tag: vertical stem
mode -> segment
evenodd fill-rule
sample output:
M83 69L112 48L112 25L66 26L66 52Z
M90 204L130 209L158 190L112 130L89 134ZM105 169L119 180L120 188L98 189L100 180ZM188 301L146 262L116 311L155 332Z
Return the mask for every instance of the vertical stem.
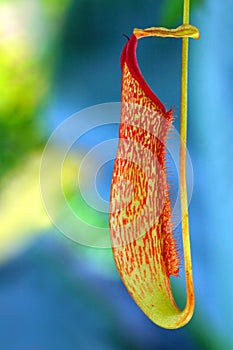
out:
M183 24L189 24L189 20L190 8L190 0L184 0L183 18Z
M187 116L188 94L188 62L189 42L189 38L182 38L182 56L181 79L181 103L180 110L181 108L180 119L180 134L181 138L180 147L180 196L181 206L182 228L182 235L184 255L184 259L186 279L186 306L185 310L190 318L193 312L194 306L194 294L192 274L191 252L190 249L189 226L188 211L187 190L186 181L186 154L187 132ZM183 17L183 24L189 24L190 0L184 0Z

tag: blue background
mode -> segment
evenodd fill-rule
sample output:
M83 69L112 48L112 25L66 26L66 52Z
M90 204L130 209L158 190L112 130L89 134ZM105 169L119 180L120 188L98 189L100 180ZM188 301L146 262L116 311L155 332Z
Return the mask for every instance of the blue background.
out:
M130 298L122 283L114 266L110 250L95 249L78 245L65 238L52 226L32 228L30 240L24 237L11 252L1 259L0 272L0 341L2 350L129 349L228 349L232 346L233 304L232 254L233 243L232 226L233 199L232 182L233 177L231 140L233 132L232 105L233 58L231 30L233 26L232 14L233 4L229 1L206 0L194 5L190 22L199 27L202 38L198 41L190 40L190 67L188 133L188 146L194 169L194 190L190 207L190 225L196 301L196 307L193 319L186 327L173 331L164 330L151 323ZM51 36L52 30L48 24L48 33L36 45L41 46L46 39L47 61L39 63L41 71L48 69L50 73L47 78L50 83L39 112L32 118L36 122L30 127L35 129L39 140L36 145L32 142L16 164L23 169L23 160L36 150L41 152L48 136L61 122L74 113L95 104L120 101L121 74L119 60L121 50L126 40L120 33L131 35L133 27L142 27L180 24L179 9L169 9L169 1L104 1L84 0L70 2L59 18L61 25L57 35ZM148 83L167 107L174 106L179 117L179 96L181 44L180 39L143 39L138 46L138 59L140 67ZM108 199L111 176L112 164L105 169L105 177L96 184L101 194ZM98 141L100 136L96 134L85 137L80 147L83 153ZM14 165L7 167L1 189L8 186L12 177L17 179ZM46 14L45 23L50 24L56 11ZM42 12L51 5L40 1ZM18 137L27 138L27 133L21 130ZM178 129L179 121L178 117L174 123ZM21 218L25 223L29 220L26 216ZM14 232L12 232L12 245L14 245ZM17 219L9 217L9 222ZM35 26L34 31L42 30ZM15 197L22 196L20 191Z

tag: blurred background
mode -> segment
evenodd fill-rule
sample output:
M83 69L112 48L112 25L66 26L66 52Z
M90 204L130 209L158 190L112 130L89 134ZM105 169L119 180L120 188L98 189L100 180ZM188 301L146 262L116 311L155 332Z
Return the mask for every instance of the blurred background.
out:
M0 0L0 175L0 343L3 350L135 349L230 349L233 345L233 299L232 254L233 242L232 227L233 197L232 182L233 176L231 139L233 131L232 105L233 57L231 32L233 25L232 13L233 7L232 1L226 0L223 4L217 0L191 0L191 22L200 28L201 38L198 42L190 40L190 63L188 148L192 159L194 171L194 190L190 208L190 223L196 302L195 314L191 322L184 328L173 331L164 330L151 323L135 304L126 291L115 268L110 249L96 249L74 243L59 232L50 221L42 205L39 182L39 172L41 156L48 137L58 125L72 114L95 104L120 101L121 72L119 62L120 54L126 40L121 33L130 36L134 27L165 26L171 27L179 25L182 20L182 0L130 0L126 1L88 0ZM167 108L173 107L179 117L179 97L181 41L173 39L148 39L140 41L138 49L138 61L145 78ZM70 157L64 176L66 197L73 209L81 212L86 221L90 220L89 213L84 204L76 203L78 190L74 185L79 154L74 152ZM97 189L104 198L108 200L112 167L112 162L98 176ZM79 151L84 153L99 140L101 129L84 138L79 147ZM53 189L53 161L63 146L61 141L53 150L47 178L47 186ZM107 220L96 211L93 215L100 226ZM183 289L177 286L177 297L184 301ZM178 117L174 124L178 129L179 121ZM117 135L117 127L111 135Z

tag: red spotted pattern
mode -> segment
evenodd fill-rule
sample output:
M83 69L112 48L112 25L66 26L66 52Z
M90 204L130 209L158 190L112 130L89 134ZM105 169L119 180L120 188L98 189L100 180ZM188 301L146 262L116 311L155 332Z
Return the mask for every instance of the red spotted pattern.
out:
M121 61L122 71L122 101L118 151L115 162L112 180L110 208L110 225L111 237L115 262L121 276L132 296L143 300L146 293L152 293L154 285L166 284L168 289L169 277L173 275L177 276L179 271L179 264L176 246L172 233L171 210L165 163L165 147L169 130L172 122L172 115L171 111L166 112L165 108L148 86L143 78L138 66L136 58L136 52L137 38L133 35L127 43L122 53Z

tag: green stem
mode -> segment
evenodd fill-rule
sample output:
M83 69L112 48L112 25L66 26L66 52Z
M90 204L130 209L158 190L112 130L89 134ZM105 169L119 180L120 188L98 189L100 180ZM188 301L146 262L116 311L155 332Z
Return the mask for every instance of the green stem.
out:
M182 228L182 236L183 242L184 258L186 277L186 285L187 297L186 310L187 308L191 314L194 308L194 295L192 273L191 253L190 248L189 228L188 209L187 191L186 180L186 155L187 133L187 117L188 95L188 64L189 42L189 38L182 38L182 56L181 79L181 100L180 127L180 135L181 139L180 146L180 198L181 206ZM184 0L183 24L189 24L190 0Z
M183 24L189 24L189 20L190 6L190 0L184 0L183 18Z

